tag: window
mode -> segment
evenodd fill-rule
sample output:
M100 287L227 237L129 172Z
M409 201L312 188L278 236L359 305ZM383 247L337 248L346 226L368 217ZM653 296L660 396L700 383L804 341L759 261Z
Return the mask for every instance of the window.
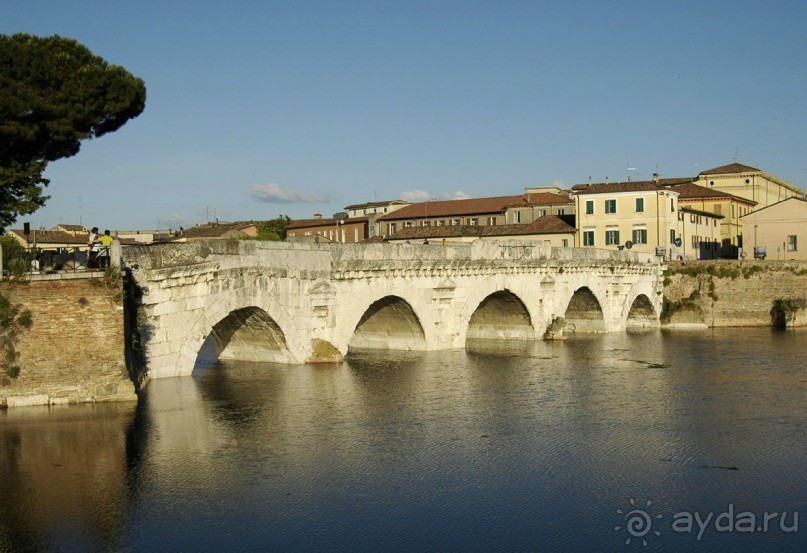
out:
M561 208L557 210L557 215L563 215L565 214L565 210L562 208Z
M788 235L787 238L787 251L790 252L796 252L797 250L797 236L795 235Z
M595 246L595 232L592 228L591 230L584 230L583 235L583 246Z
M586 214L589 215L593 215L594 213L594 201L592 200L587 200L586 203Z
M444 220L436 220L436 226L443 226L444 224Z
M634 228L632 232L632 242L635 244L647 244L647 228Z
M694 214L690 214L690 222L694 223L696 220L696 216Z
M492 226L497 224L497 218L495 217L488 217L487 224Z
M521 223L521 212L519 211L515 211L514 213L515 223Z
M567 248L568 246L568 239L562 239L562 247Z
M404 224L404 226L408 228L413 226L411 221L406 221Z
M431 222L429 220L425 220L421 221L421 227L426 227L430 226Z
M389 223L388 226L388 235L391 235L395 233L396 229L396 223Z
M715 205L714 208L714 213L718 215L722 215L722 206L720 205Z
M605 200L605 213L608 214L616 213L616 201L615 199Z
M605 241L606 245L619 245L619 229L607 229L605 235Z
M635 211L638 213L643 213L644 211L644 198L636 198L635 201Z
M455 219L451 219L451 226L455 226L460 225L460 219L456 219L455 217Z
M676 234L676 233L675 229L670 229L670 242L671 244L675 242Z
M469 219L469 225L474 226L476 226L478 223L478 219L474 217Z
M538 211L538 215L539 217L543 217L546 216L547 211L544 209Z
M671 197L670 200L670 210L671 212L675 212L675 201L673 197Z

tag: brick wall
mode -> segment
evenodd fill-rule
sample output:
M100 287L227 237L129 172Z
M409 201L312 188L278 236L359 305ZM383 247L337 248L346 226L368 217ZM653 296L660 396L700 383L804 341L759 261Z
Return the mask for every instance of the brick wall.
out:
M788 299L807 298L807 262L763 261L730 262L725 261L714 262L672 263L666 273L664 295L667 300L681 304L681 308L673 314L670 323L699 323L714 327L772 326L771 311L775 299ZM797 312L793 326L807 326L807 312Z
M0 285L0 291L14 304L31 310L33 325L29 330L23 329L15 342L19 357L20 375L12 380L4 372L0 372L0 406L9 406L127 400L137 399L125 363L122 288L119 281L110 282L105 280L102 273L87 273L78 278L66 279L66 275L43 275L39 281L35 275L29 283L11 285L6 282Z

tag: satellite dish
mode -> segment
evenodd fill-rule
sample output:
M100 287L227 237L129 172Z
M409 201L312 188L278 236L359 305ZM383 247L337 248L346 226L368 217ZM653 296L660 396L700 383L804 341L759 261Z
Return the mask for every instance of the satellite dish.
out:
M682 243L682 241L680 237L679 238L675 238L673 244L677 247L681 247Z
M627 249L631 249L633 245L632 241L627 241L625 244L625 248Z

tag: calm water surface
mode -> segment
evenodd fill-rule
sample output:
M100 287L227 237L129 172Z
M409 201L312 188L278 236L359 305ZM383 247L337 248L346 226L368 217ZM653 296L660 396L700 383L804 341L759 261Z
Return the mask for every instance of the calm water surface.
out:
M807 551L807 368L804 356L807 332L733 329L691 333L608 334L550 343L505 345L479 343L468 351L421 353L360 352L339 366L292 366L200 361L194 376L150 382L138 404L14 409L0 414L0 551ZM764 530L764 513L778 513ZM713 515L701 532L694 514L703 522ZM685 532L688 513L692 532Z

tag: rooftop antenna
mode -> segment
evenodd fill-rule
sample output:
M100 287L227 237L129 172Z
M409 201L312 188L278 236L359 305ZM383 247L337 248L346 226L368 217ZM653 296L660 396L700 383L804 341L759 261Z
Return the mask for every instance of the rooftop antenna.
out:
M732 159L736 164L738 157L739 153L739 149L735 147L734 155Z
M78 197L79 203L79 225L83 227L82 220L82 207L81 196Z
M631 180L631 172L635 172L637 170L635 167L631 167L629 161L628 164L626 168L627 176L627 180L630 184Z

